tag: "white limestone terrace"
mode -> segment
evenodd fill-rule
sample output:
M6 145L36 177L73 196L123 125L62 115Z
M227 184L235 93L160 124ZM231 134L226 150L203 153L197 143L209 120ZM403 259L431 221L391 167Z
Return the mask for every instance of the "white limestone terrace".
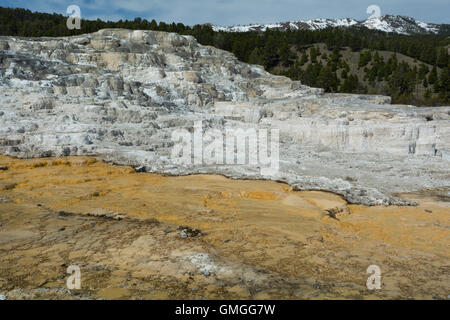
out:
M440 189L443 196L450 197L450 107L419 108L412 106L390 105L390 97L362 95L326 94L320 89L305 87L299 82L269 74L261 67L240 62L230 53L215 48L199 45L193 37L162 32L107 29L91 34L62 38L0 38L0 153L21 158L78 155L94 155L113 163L133 166L141 171L178 175L202 173L221 174L238 179L269 179L286 182L299 190L323 190L338 193L350 202L370 205L411 204L395 195L399 193L429 189ZM185 128L191 131L195 121L203 120L204 129L212 128L224 131L226 127L280 129L280 169L274 176L262 176L259 167L248 165L177 165L169 158L173 147L172 134L175 130Z

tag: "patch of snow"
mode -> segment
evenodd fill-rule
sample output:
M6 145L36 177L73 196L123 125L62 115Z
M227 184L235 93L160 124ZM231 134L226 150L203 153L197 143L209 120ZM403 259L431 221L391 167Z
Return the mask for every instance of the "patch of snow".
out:
M393 33L394 32L401 34L408 34L403 27L399 27L395 28L391 26L388 22L381 17L381 18L375 17L377 18L371 18L364 21L362 25L372 30L376 30Z
M291 22L290 24L290 28L293 29L298 30L299 28L297 25Z
M417 25L422 28L428 32L435 33L436 35L439 31L439 28L436 27L424 22L418 21L416 21Z

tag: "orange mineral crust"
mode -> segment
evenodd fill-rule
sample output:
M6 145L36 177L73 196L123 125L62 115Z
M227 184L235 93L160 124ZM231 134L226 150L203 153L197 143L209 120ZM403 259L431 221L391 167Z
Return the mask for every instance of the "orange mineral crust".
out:
M169 176L136 172L130 167L110 165L91 157L76 157L21 160L0 155L0 292L10 299L95 299L99 298L112 299L323 299L446 298L450 288L450 204L447 190L428 190L399 196L405 199L418 202L418 206L396 207L351 205L335 194L316 191L294 191L286 184L268 181L235 180L213 175ZM81 290L67 290L67 268L75 264L81 269ZM378 265L381 271L381 290L369 290L366 285L369 265Z

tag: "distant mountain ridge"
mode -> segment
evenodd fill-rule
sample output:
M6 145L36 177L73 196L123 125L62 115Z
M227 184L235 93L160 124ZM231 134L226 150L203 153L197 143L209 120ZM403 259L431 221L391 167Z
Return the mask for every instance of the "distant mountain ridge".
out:
M294 21L270 24L253 24L247 25L227 27L212 25L213 31L238 32L277 30L285 31L288 30L320 30L328 28L366 27L368 29L407 35L416 34L438 34L448 30L449 24L436 24L423 22L407 16L391 15L383 15L385 16L371 18L361 21L350 18L334 19L327 19L321 18L304 21Z

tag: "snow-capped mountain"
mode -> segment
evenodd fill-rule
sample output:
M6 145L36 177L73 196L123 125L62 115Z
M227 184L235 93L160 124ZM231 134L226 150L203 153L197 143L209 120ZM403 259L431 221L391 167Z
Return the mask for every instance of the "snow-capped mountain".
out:
M329 28L365 27L369 29L402 34L438 34L442 25L422 22L409 17L403 16L386 15L380 17L370 18L363 21L358 21L350 18L338 19L322 19L322 18L303 21L297 21L269 24L257 24L233 26L229 27L217 26L212 26L215 31L236 32L263 31L270 29L275 29L285 31L289 29L292 30L319 30Z
M324 29L328 27L348 27L353 25L358 24L358 21L349 18L341 19L323 19L319 18L306 21L297 21L280 23L270 24L255 24L240 26L223 27L221 26L213 26L214 31L237 32L262 31L266 31L268 29L279 29L284 31L288 29L295 30L317 30Z
M440 25L436 24L422 22L406 16L400 16L386 15L381 17L368 19L360 23L361 25L366 27L370 29L383 31L388 32L392 32L402 34L435 34L439 33L440 29Z

